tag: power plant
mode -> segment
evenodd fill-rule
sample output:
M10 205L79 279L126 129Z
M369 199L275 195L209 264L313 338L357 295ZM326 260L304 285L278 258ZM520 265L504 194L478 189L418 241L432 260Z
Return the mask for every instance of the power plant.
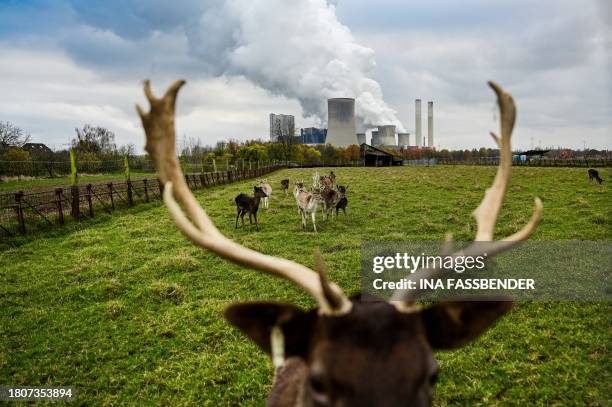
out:
M429 101L428 104L428 145L429 149L434 147L433 126L433 101Z
M401 147L405 148L409 146L410 145L409 140L410 133L398 133L398 146Z
M357 142L359 146L360 145L366 143L366 134L364 133L358 133L356 134L357 138Z
M422 142L421 135L421 99L416 99L415 102L415 146L417 147L421 147L421 140Z
M322 144L327 143L339 147L347 147L354 144L361 145L367 143L365 132L356 133L355 106L355 98L329 98L328 103L328 129L308 128L301 129L301 135L295 139L297 143L312 144ZM410 148L434 148L433 101L427 101L427 140L423 138L422 132L421 99L415 99L415 132L413 145L410 144L410 132L396 133L396 125L381 123L371 131L370 145L375 146ZM280 137L294 133L294 117L289 115L280 115L270 114L270 137L272 141L278 141Z
M339 147L346 147L357 143L355 117L355 99L351 98L333 98L328 100L328 129L326 143Z
M378 139L379 145L386 146L396 146L397 144L395 136L395 132L396 126L394 125L379 125L378 128Z

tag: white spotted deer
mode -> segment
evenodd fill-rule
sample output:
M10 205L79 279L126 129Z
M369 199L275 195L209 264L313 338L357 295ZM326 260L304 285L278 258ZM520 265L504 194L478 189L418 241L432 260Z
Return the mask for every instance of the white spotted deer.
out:
M263 206L266 209L270 208L269 207L269 199L271 196L272 192L272 188L270 184L268 183L266 179L259 181L259 187L263 190L266 195L262 200Z
M184 81L176 81L161 98L154 97L147 80L143 88L151 106L148 113L137 107L147 136L146 149L154 161L161 181L165 185L163 197L171 216L181 231L195 244L239 265L287 279L316 299L317 307L307 311L290 304L274 302L256 302L233 304L226 308L224 316L271 356L276 369L275 380L267 400L269 406L424 406L432 403L438 368L433 351L464 346L484 332L511 309L510 301L465 301L439 302L424 308L417 304L418 292L397 292L391 301L363 302L348 299L339 286L329 281L320 255L315 255L315 270L289 260L263 254L232 241L219 231L187 187L176 156L174 120L176 96ZM537 226L542 213L542 203L536 198L532 218L521 230L501 240L493 241L495 227L509 183L512 163L510 140L516 113L513 98L496 84L489 82L496 94L501 114L501 136L492 135L500 150L500 162L496 177L473 214L477 222L475 243L464 249L462 254L482 254L479 242L488 242L487 252L489 257L509 249L530 236ZM417 272L430 278L441 271L427 268Z
M317 233L316 224L316 214L318 203L317 197L315 193L306 191L305 187L303 182L296 182L294 189L294 195L298 207L298 211L301 216L302 226L305 230L307 225L307 220L308 214L310 214L313 226L314 233Z

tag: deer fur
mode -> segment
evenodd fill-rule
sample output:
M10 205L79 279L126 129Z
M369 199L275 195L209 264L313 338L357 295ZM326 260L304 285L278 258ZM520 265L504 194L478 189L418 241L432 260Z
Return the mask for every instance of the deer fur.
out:
M316 216L317 206L318 202L313 193L306 191L303 183L296 183L294 190L294 195L302 221L302 225L303 229L306 229L307 221L307 215L310 214L313 226L313 229L315 233L317 232L316 225Z
M269 207L269 199L271 196L272 192L272 188L270 184L264 179L259 182L259 185L266 195L262 200L263 202L263 207L266 209L270 208Z
M603 180L600 176L598 171L594 169L589 169L588 171L589 181L592 181L594 178L600 185L603 181Z
M290 180L288 179L284 179L282 180L281 181L281 188L285 195L286 197L288 194Z
M244 226L244 216L247 212L249 215L249 221L252 225L252 217L255 220L256 230L259 230L258 226L257 215L259 204L261 199L265 199L266 194L261 187L255 186L254 189L254 195L255 196L251 197L243 193L236 196L235 201L237 207L237 211L236 222L235 228L238 228L238 218L240 217L242 221L242 226Z

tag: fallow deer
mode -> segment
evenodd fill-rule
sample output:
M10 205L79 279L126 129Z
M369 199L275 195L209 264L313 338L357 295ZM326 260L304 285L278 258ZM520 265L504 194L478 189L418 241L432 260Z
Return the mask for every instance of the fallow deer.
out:
M257 214L259 206L260 200L266 198L266 194L262 188L255 186L254 189L254 195L255 196L251 197L243 193L236 196L235 201L237 208L236 224L235 227L238 228L238 220L240 216L242 223L244 227L244 216L247 212L249 215L249 221L251 225L253 216L255 220L256 230L259 230L258 225Z
M589 181L592 181L594 178L600 185L603 181L603 180L600 176L597 170L593 169L589 169L588 171Z
M305 230L307 225L307 220L308 214L310 214L313 226L314 233L317 233L316 224L316 213L318 201L314 194L305 190L304 184L302 183L296 183L294 189L294 195L298 208L299 213L301 216L302 226Z
M332 215L332 220L334 219L334 215L336 206L339 202L341 198L340 193L336 190L330 187L324 186L321 191L320 195L322 203L324 215L325 215L325 220L329 220L330 211Z
M272 192L272 188L270 184L264 179L259 182L259 185L262 189L266 195L262 200L263 202L263 207L267 209L269 208L269 199L271 196Z
M153 96L149 81L145 81L144 90L151 107L149 113L137 106L147 138L146 149L155 163L161 182L165 185L163 197L170 214L181 231L195 244L237 264L287 279L303 289L315 299L319 306L307 312L291 304L272 302L254 302L229 305L224 312L225 317L272 357L277 373L267 402L271 406L368 406L431 405L438 370L433 351L463 346L484 332L512 307L509 301L465 301L439 302L425 308L417 304L418 292L406 291L396 293L390 302L362 302L348 299L339 286L329 281L320 254L315 255L316 271L287 259L266 255L243 246L227 238L214 225L186 185L176 154L174 120L176 96L184 81L174 82L161 99ZM516 111L513 98L494 83L488 82L496 93L500 112L501 136L492 135L500 150L500 164L492 185L473 214L477 223L475 242L459 253L474 255L483 254L480 242L488 242L487 253L489 258L514 246L531 235L539 222L542 212L542 202L536 197L533 216L521 230L499 241L493 241L495 227L508 186L512 167L511 134L514 125ZM430 279L441 271L434 269L417 270L418 274ZM448 237L446 249L452 240Z
M286 196L288 195L289 185L289 179L284 179L282 180L281 181L281 188Z
M339 210L342 210L344 214L345 218L347 217L346 208L348 204L348 198L346 197L346 193L348 186L346 186L338 185L337 188L340 195L340 198L335 208L336 216L337 219Z

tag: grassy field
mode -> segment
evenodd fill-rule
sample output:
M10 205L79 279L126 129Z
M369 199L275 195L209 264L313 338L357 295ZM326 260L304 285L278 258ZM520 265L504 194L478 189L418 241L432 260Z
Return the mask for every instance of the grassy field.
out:
M71 185L70 176L63 176L65 177L45 178L34 178L26 177L19 179L15 177L0 182L0 192L7 191L7 192L11 191L36 189L48 187L62 186ZM79 183L83 184L90 183L116 181L125 181L125 177L124 173L119 173L115 174L87 174L79 175ZM155 174L142 172L142 173L132 171L131 174L132 179L148 177L153 178Z
M96 405L141 404L186 405L263 405L272 380L272 369L267 357L219 315L225 305L238 301L264 299L286 300L305 307L314 306L311 298L287 283L230 264L189 244L171 222L164 207L157 203L134 207L112 217L99 218L94 224L54 230L22 240L0 252L0 383L16 385L73 385L79 387L78 404ZM260 233L251 228L234 230L234 197L240 192L252 192L253 180L199 191L197 196L222 232L248 247L313 266L312 251L320 247L331 276L349 295L358 291L361 240L393 240L440 239L450 230L457 240L472 240L476 225L470 215L494 176L495 167L457 167L421 168L335 169L340 183L349 185L349 219L319 224L320 233L302 232L293 197L278 194L279 181L286 177L309 180L312 170L283 170L267 176L275 189L268 210L260 210ZM464 349L436 354L441 366L435 405L611 405L612 387L610 354L612 315L609 303L564 303L522 303L485 335ZM612 170L599 171L606 180L601 187L588 182L586 169L517 168L501 216L497 236L513 233L529 219L536 194L544 200L544 218L533 239L540 240L610 240L612 236L612 194L608 184Z

